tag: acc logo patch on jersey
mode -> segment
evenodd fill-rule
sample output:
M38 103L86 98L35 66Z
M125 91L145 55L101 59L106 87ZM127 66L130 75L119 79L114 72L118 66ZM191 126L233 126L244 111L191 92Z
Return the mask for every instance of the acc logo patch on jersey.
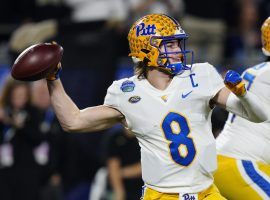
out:
M141 99L141 97L137 96L133 96L131 97L130 97L128 101L131 103L136 103L140 101Z
M121 90L124 92L132 92L134 90L135 86L134 82L127 80L128 81L124 81L121 86Z

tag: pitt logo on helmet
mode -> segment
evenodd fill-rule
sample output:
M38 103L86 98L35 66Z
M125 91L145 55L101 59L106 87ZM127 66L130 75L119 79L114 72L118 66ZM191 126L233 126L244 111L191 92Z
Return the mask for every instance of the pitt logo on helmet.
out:
M150 25L152 24L150 24L145 27L145 23L141 23L137 25L136 30L136 34L137 38L139 36L152 35L156 34L156 28L155 24Z

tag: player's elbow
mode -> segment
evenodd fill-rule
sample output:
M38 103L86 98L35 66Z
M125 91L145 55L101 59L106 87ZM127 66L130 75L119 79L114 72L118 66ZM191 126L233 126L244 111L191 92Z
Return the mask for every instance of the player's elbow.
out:
M78 120L73 120L72 122L68 123L61 124L62 129L66 132L73 133L77 133L75 132L79 133L88 132L93 132L97 130L97 127L90 126L86 126Z
M61 124L62 129L66 132L70 133L79 132L79 130L74 126L63 124Z
M82 132L82 125L81 121L82 121L80 117L80 112L76 112L71 114L68 116L73 116L71 117L66 117L60 118L60 120L59 121L62 128L65 132L69 132L71 133L78 132Z
M62 126L62 129L66 132L70 133L74 133L76 131L73 129L68 127Z
M66 132L72 133L77 132L81 132L80 123L79 124L77 119L76 121L76 117L75 119L63 122L61 124L62 129Z

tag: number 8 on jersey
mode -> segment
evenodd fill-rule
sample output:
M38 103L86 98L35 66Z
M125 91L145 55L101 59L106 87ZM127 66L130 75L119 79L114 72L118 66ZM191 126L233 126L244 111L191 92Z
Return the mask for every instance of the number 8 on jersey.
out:
M169 112L165 117L163 121L161 126L166 139L170 142L169 147L171 156L174 161L178 164L183 166L187 166L193 161L196 154L196 151L192 137L188 137L189 133L190 133L190 129L186 118L180 114L172 112Z

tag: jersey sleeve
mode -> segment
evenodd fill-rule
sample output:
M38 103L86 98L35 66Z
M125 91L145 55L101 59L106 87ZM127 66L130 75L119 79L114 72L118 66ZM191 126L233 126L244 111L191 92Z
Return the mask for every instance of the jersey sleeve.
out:
M104 105L115 108L115 109L120 110L119 101L119 90L120 90L118 85L116 81L114 81L112 85L108 88L106 96L105 95Z
M213 66L209 64L208 65L208 74L210 86L210 92L211 92L210 96L211 98L215 96L219 90L220 90L225 86L223 80L221 76L214 66Z
M269 102L270 100L270 78L269 80L270 72L270 63L267 65L268 64L262 66L264 67L258 69L256 68L251 68L247 70L243 73L243 78L245 82L246 86L247 89L256 95L263 98L267 101Z

